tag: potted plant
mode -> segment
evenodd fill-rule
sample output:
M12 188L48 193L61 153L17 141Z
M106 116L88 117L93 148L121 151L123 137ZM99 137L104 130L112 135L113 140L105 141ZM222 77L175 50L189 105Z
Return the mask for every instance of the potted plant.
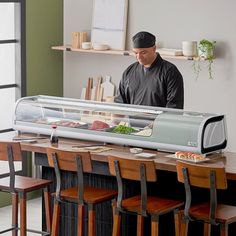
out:
M201 70L199 63L199 61L201 58L207 60L208 60L209 64L208 63L208 68L209 78L212 79L213 79L212 72L212 65L214 58L214 52L216 41L211 41L204 39L203 39L199 42L198 47L198 58L196 59L195 60L193 64L194 74L195 72L196 76L197 79Z

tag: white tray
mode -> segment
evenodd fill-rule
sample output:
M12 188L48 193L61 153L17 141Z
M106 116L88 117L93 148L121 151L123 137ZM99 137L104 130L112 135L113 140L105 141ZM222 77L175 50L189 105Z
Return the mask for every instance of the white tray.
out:
M182 50L180 49L176 49L164 48L161 48L157 49L157 52L161 53L159 54L174 56L182 56L183 54Z

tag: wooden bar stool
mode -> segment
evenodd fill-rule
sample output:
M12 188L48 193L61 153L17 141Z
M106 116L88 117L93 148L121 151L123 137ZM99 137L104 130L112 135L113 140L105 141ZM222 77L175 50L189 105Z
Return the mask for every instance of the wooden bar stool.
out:
M88 236L94 236L96 233L96 215L94 207L97 204L110 200L115 199L117 195L117 191L108 189L91 187L89 186L84 186L83 175L84 171L88 173L92 172L92 166L90 154L89 152L77 152L71 151L61 150L54 148L48 148L47 151L49 165L55 169L56 178L57 182L56 189L54 204L53 218L52 225L52 236L58 236L59 223L60 205L62 203L66 203L70 202L78 204L78 221L77 236L83 236L84 220L84 204L88 205ZM77 173L77 186L65 189L61 189L61 177L60 170L68 171L72 171Z
M164 198L160 198L156 196L147 196L147 182L156 182L157 178L155 166L154 161L137 160L133 160L127 159L111 156L108 157L109 163L109 168L112 175L116 176L118 185L118 193L117 204L113 205L114 209L113 236L117 236L121 234L120 233L121 213L128 213L137 214L137 235L144 235L143 227L144 225L144 217L151 216L151 236L158 236L159 232L159 216L170 212L174 212L175 224L175 235L179 236L179 226L180 222L179 215L179 210L184 204L183 202L176 200L168 199ZM133 180L136 181L140 181L141 194L127 198L123 198L123 179Z
M49 186L52 182L48 180L38 179L22 176L16 175L14 165L14 161L22 161L22 156L21 147L19 142L0 142L0 160L8 161L9 164L10 176L4 177L0 179L0 191L7 192L11 193L12 197L12 227L8 229L1 231L0 234L12 231L12 235L16 236L18 234L18 230L20 230L20 236L26 236L26 231L30 232L37 233L44 235L50 235L51 227L50 205L50 201ZM44 193L44 199L46 215L47 232L44 232L35 230L27 229L26 204L27 197L27 193L34 191L35 190L43 189ZM18 200L20 203L20 227L18 227Z
M217 203L217 189L221 189L223 190L227 188L227 182L226 175L224 167L212 167L204 165L200 165L179 161L177 161L177 169L178 181L184 183L186 196L186 200L184 212L184 217L182 222L181 231L181 236L186 236L188 233L188 227L189 221L199 221L204 223L204 236L210 235L211 231L211 225L220 225L220 236L228 236L228 225L231 223L236 222L236 207ZM209 189L210 195L210 200L199 204L192 205L191 202L194 197L191 193L191 186Z

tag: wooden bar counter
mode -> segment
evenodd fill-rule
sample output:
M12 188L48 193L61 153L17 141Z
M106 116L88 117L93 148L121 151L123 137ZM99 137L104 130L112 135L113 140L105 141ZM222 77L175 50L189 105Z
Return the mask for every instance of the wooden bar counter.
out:
M142 151L157 154L153 159L156 166L158 179L156 183L148 187L152 194L157 194L161 196L170 197L184 200L184 189L182 184L178 183L176 176L176 160L168 156L172 153L161 152L154 150L147 149ZM85 175L85 182L95 186L110 188L116 188L116 179L109 174L107 159L108 155L113 155L132 159L137 157L129 151L130 147L120 146L112 144L104 144L109 150L97 153L91 152L93 164L93 173ZM209 161L202 163L202 165L221 166L225 166L227 174L228 184L228 189L218 196L219 201L223 201L228 204L236 205L236 153L226 152L221 153L212 154ZM35 164L42 166L42 178L55 180L53 169L48 167L46 152L46 148L50 146L49 137L45 136L45 139L38 139L33 143L21 142L21 146L23 151L31 152L35 153ZM75 206L67 204L70 206L63 206L61 213L60 236L69 235L76 235L76 220L77 214ZM97 222L97 235L105 236L111 235L112 223L112 215L110 203L105 203L98 207ZM59 138L58 148L78 150L80 146L96 144L94 142L71 139ZM134 217L123 216L122 221L122 235L135 235L136 221ZM169 226L169 221L173 222L172 216L167 216L160 220L160 235L166 236L170 235L174 235L173 228ZM63 172L62 180L65 187L69 187L72 183L76 181L76 177L74 173ZM127 195L131 194L137 190L138 186L133 182L126 181L124 189ZM193 223L190 227L189 232L191 236L202 234L201 224L197 223ZM15 131L11 132L0 134L0 141L12 141L14 137L19 137ZM236 235L236 225L232 224L229 228L230 235ZM39 137L32 134L21 134L21 137ZM196 190L196 192L199 196L199 200L204 197L206 193L201 193ZM149 228L148 223L145 235L150 235ZM213 230L214 235L218 235L217 228ZM55 184L52 185L51 191L55 191Z

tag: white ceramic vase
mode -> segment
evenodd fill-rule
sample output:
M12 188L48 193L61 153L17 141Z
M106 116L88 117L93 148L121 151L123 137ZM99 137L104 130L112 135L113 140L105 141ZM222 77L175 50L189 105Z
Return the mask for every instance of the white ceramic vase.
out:
M197 56L197 41L183 41L182 44L183 55L185 56L192 57Z

